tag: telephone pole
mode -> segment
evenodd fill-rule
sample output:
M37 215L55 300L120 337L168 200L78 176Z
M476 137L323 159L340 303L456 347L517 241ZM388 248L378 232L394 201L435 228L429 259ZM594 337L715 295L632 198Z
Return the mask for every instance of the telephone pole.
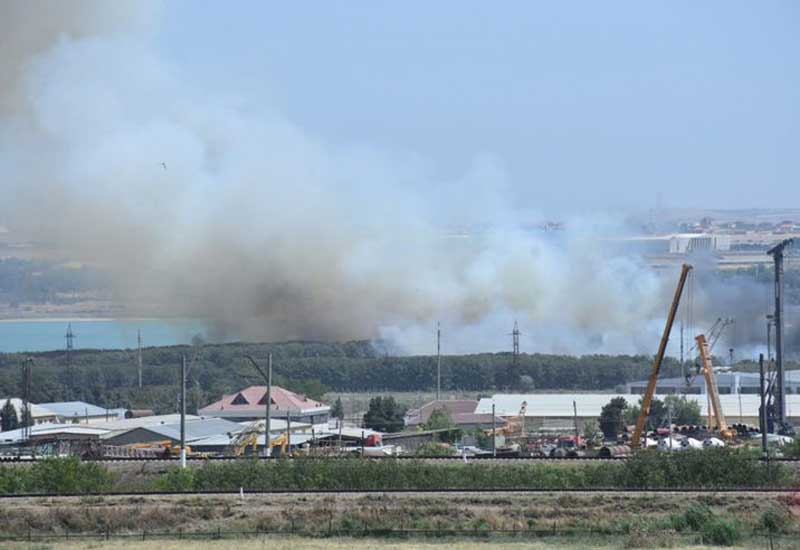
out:
M774 314L776 362L776 405L778 425L778 429L782 430L786 420L785 387L783 356L783 290L784 248L792 244L794 239L785 239L766 252L773 257L774 265L774 286L775 308Z
M512 333L512 343L513 347L512 355L513 365L515 368L518 366L519 356L520 351L519 348L519 341L520 333L516 319Z
M181 468L186 468L186 446L185 437L186 433L185 429L186 415L186 379L187 375L185 354L181 354L181 365L180 374L181 378L180 399L180 460Z

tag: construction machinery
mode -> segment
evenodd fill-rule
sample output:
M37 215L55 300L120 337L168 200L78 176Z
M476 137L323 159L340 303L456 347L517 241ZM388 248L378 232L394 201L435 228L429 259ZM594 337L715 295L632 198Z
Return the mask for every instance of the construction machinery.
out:
M679 280L671 305L664 330L657 353L655 357L646 391L642 398L642 406L630 444L631 448L636 449L640 448L641 444L641 438L649 415L653 397L655 391L659 373L681 297L690 271L693 266L683 263Z
M228 454L237 457L244 455L249 447L251 448L251 455L255 457L257 453L258 438L264 431L264 424L262 420L252 422L241 431L232 436L231 442L228 447ZM288 448L288 436L283 432L280 436L274 439L270 438L269 442L270 456L273 455L272 450L278 448L280 452L280 456L285 456Z
M714 421L721 437L728 440L733 439L736 435L735 430L729 428L720 403L719 395L712 365L708 342L707 342L704 334L700 334L695 338L700 357L702 372L705 379L707 392L711 405ZM712 428L709 422L709 431Z

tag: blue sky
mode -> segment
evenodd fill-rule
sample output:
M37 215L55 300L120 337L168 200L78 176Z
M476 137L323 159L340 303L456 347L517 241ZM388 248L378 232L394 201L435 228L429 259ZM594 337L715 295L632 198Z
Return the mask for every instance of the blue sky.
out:
M459 177L477 155L493 155L508 174L516 205L541 211L561 212L654 207L658 199L667 207L734 208L800 206L800 4L791 1L751 2L553 2L323 2L313 3L174 0L167 3L158 45L189 81L206 88L239 94L274 106L307 131L331 143L360 144L420 154L442 178Z

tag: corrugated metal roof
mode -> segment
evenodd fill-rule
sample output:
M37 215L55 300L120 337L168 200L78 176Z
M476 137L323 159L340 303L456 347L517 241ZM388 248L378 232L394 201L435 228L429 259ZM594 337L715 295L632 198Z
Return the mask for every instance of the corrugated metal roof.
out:
M215 435L192 441L193 447L224 447L230 445L230 438L225 435ZM290 440L292 446L301 445L311 441L312 437L310 434L291 434ZM323 434L319 435L315 435L315 440L327 439L333 437L333 434ZM265 438L263 433L258 438L257 446L263 447L265 443ZM271 440L275 440L279 436L273 435Z
M581 417L598 417L603 406L615 397L624 397L629 404L638 404L641 395L597 394L497 394L492 397L481 399L476 410L476 414L491 414L493 402L495 406L497 416L518 416L523 401L527 403L526 417L573 417L573 400L577 408L577 415ZM742 416L757 417L761 398L756 394L720 394L720 402L726 415L734 420L739 414L739 399L741 396ZM790 394L786 396L788 416L800 416L800 395ZM707 415L707 395L688 394L686 398L699 403L702 415ZM657 398L663 400L666 396L658 394Z
M32 418L35 419L53 417L57 415L48 409L44 408L37 404L29 403ZM19 418L22 418L22 412L23 402L21 398L0 398L0 408L4 406L9 399L12 405L15 409Z
M70 402L62 402L40 403L39 405L53 412L62 417L72 417L76 416L80 418L86 416L103 416L107 414L112 417L116 416L106 409L92 404L80 401L72 401Z
M188 442L216 435L225 435L241 431L243 428L240 424L222 419L212 418L189 421L185 423L185 437ZM180 423L166 425L148 426L143 428L167 439L180 440Z
M135 428L180 423L180 414L168 414L166 415L160 415L116 420L108 422L96 422L92 424L95 427L106 428L110 430L119 431ZM186 422L200 419L200 416L186 414Z

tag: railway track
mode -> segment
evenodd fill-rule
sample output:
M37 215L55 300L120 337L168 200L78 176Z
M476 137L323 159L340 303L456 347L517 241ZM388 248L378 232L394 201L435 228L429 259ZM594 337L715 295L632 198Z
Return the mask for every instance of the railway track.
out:
M524 463L569 463L592 462L625 462L629 457L624 456L617 457L468 457L466 462L494 463L501 464ZM141 463L172 465L180 464L179 457L115 457L117 458L85 459L83 461L104 464ZM384 457L362 457L363 460L397 460L435 462L464 462L464 457L418 456L388 456ZM223 462L249 460L253 461L254 457L223 457L187 458L187 464L198 465L210 462ZM48 458L46 455L39 457L0 457L0 464L15 465L28 464ZM347 456L331 456L309 457L303 456L304 459L328 460L353 459L359 457ZM800 458L772 458L768 462L777 463L787 463L800 464ZM280 460L292 460L292 457L255 457L259 461Z
M730 494L775 495L800 494L800 488L755 488L731 487L705 488L636 488L618 487L569 489L549 488L501 488L476 488L472 489L456 488L412 489L285 489L266 490L196 491L175 492L169 491L62 493L24 493L0 495L0 500L16 500L20 499L108 497L120 498L129 497L183 497L195 495L211 497L240 497L266 495L300 496L305 495L345 495L349 496L386 495L485 495L499 494L510 495L549 494L570 494L574 495L599 494L620 494L631 495L668 494L687 495Z

